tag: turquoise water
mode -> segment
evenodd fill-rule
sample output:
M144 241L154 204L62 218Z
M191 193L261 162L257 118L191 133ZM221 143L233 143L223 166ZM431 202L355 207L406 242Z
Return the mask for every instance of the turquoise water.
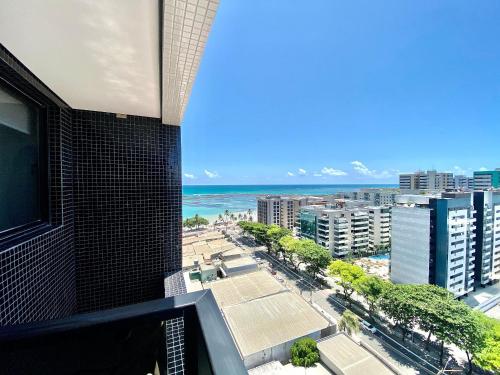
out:
M375 260L389 260L390 258L389 254L380 254L378 255L371 256L368 258Z
M397 187L397 185L377 184L368 185L364 184L338 184L334 185L183 185L183 218L191 217L197 214L209 218L213 218L227 210L231 212L242 212L251 209L255 218L256 210L256 200L257 196L270 194L291 195L320 195L333 194L338 192L353 191L365 188L390 188Z

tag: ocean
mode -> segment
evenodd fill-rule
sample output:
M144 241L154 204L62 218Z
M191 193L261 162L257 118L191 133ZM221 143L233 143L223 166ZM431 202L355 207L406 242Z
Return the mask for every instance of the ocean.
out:
M365 188L393 188L398 186L391 184L336 184L332 185L183 185L183 218L191 217L197 214L208 219L213 219L226 210L236 213L239 212L245 212L250 208L256 216L257 196L270 194L289 195L320 195L333 194L338 192L353 191Z

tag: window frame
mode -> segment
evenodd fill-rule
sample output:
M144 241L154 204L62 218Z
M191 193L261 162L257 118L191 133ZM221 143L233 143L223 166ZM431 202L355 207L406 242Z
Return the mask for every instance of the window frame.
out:
M2 249L13 246L17 243L25 240L50 228L50 202L49 157L49 148L47 122L47 107L43 104L33 98L19 87L0 76L0 88L12 95L37 112L38 130L38 172L39 176L38 185L38 189L40 212L40 217L36 220L0 231L0 249Z

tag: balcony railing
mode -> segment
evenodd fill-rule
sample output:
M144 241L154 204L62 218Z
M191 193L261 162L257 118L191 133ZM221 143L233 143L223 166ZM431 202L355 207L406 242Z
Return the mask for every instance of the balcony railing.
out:
M247 374L245 367L221 314L211 291L205 290L97 312L75 315L63 319L24 324L0 328L0 362L2 366L1 372L15 374L21 373L32 374L97 374L112 373L135 374L164 374L171 373L167 368L172 368L172 362L183 369L185 374ZM183 348L174 355L167 354L167 342L179 340L177 348ZM172 321L180 321L181 328L172 335L168 328Z

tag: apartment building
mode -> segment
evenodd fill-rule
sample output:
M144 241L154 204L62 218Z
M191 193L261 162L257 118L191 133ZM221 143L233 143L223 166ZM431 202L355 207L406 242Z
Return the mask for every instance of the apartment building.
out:
M399 189L385 189L369 188L365 188L358 191L340 193L338 197L355 201L364 201L367 205L382 206L386 205L390 206L394 204L396 195L400 194L399 193Z
M349 254L360 254L369 251L369 219L368 210L364 209L341 209L322 206L307 206L300 209L300 237L311 239L322 246L329 249L334 257L343 257Z
M384 207L378 206L376 207L368 207L369 223L369 248L371 252L373 252L380 248L384 248L388 249L390 247L391 231L391 207Z
M417 191L421 190L428 191L443 191L447 189L454 189L455 183L453 176L453 173L443 172L438 172L434 170L430 170L426 171L418 171L414 173L404 174L400 174L399 179L399 186L402 191Z
M463 175L458 175L454 176L454 185L455 189L471 190L474 189L474 178Z
M476 191L474 194L474 208L476 211L476 237L475 270L475 279L476 285L485 285L489 283L495 282L500 279L500 192L496 191Z
M473 173L474 183L474 190L480 190L495 189L500 188L500 168L496 168L495 170L487 171L476 171Z
M413 195L399 195L396 200L396 206L392 208L391 253L391 280L396 283L406 283L419 284L426 283L435 284L445 288L457 296L462 296L473 290L474 284L475 256L475 213L472 193L459 192L431 196Z
M273 195L257 198L257 222L269 225L274 224L292 230L294 226L298 226L299 214L300 208L307 205L318 204L324 204L328 202L325 199L320 197L303 197L299 196L295 197Z

